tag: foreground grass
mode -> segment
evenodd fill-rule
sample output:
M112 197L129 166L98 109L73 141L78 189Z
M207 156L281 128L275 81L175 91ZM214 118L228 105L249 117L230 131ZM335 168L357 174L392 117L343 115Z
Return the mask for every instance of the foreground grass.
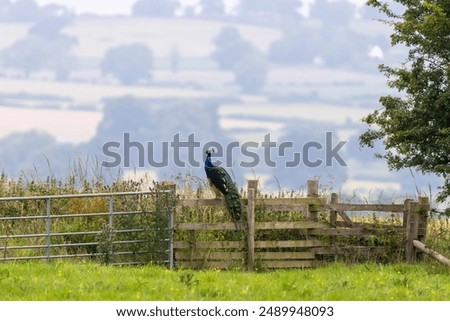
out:
M27 262L0 264L0 300L186 300L372 300L450 300L450 270L446 267L427 264L408 265L402 264L383 266L374 264L349 266L336 264L321 268L305 270L280 270L269 272L255 273L239 271L228 271L208 270L204 271L174 270L154 266L132 267L119 267L105 266L84 262L56 262L49 264L41 262Z

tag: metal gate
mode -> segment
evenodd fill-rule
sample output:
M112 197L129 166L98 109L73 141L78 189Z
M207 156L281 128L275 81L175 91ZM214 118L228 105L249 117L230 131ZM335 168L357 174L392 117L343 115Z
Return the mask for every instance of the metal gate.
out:
M39 260L68 259L93 259L107 264L124 265L154 263L173 267L173 229L175 202L174 191L169 189L143 192L127 192L37 196L0 198L0 261Z

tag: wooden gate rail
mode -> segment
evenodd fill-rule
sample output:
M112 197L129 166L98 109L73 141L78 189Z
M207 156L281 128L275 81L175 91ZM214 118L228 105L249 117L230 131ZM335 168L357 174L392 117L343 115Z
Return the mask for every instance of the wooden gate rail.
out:
M413 243L414 247L431 257L436 260L446 265L450 266L450 259L449 259L441 254L429 248L424 244L421 242L417 240L413 240Z
M400 253L403 246L406 262L412 262L416 259L421 259L420 254L413 245L413 240L424 240L426 236L427 220L429 209L429 199L422 196L417 203L408 199L402 204L361 204L339 203L338 194L332 193L330 202L325 198L319 197L318 188L318 181L308 181L308 197L300 198L258 198L258 180L248 180L247 199L242 200L247 209L247 225L244 229L244 238L240 241L174 241L175 265L190 268L225 268L246 266L250 270L260 265L270 268L284 268L307 267L315 266L317 255L329 254L336 254L336 249L322 239L325 237L361 237L386 235L390 233L397 234L406 241L398 245ZM365 211L396 213L403 213L401 225L360 223L352 221L346 212L363 212ZM255 210L257 205L269 211L298 211L306 214L307 221L275 222L258 222L255 218ZM237 230L233 223L178 223L175 216L174 231L201 231ZM306 239L286 240L255 240L255 232L262 230L295 230ZM178 201L177 207L190 206L224 206L223 200L218 199L183 199ZM346 250L358 253L385 253L388 249L385 245L374 246L352 245ZM321 211L327 213L327 222L318 222L318 215Z

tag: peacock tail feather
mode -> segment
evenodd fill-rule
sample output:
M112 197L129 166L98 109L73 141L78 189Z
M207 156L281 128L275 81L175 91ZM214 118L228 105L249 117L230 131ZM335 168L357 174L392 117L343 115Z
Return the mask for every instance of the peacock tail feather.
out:
M228 213L235 224L237 228L243 220L243 207L241 199L240 194L237 187L231 177L225 169L221 167L215 166L211 163L210 154L208 150L207 155L208 155L205 161L205 169L206 175L214 193L218 196L222 196L224 199Z

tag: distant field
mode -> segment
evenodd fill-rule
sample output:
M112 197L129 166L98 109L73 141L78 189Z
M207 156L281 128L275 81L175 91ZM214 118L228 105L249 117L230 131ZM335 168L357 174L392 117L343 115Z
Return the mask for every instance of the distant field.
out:
M165 268L148 266L138 267L120 267L102 266L91 263L54 262L50 264L31 262L23 263L8 263L0 265L0 300L140 300L248 300L315 301L326 300L369 301L374 300L393 301L416 300L450 300L450 275L447 268L428 264L407 265L401 264L383 266L371 264L349 266L335 264L322 268L307 270L278 270L270 272L221 271L217 270L194 271L188 270L169 270Z
M242 99L242 103L224 104L219 108L220 126L236 139L260 141L267 132L271 132L272 138L277 139L284 131L288 122L297 119L343 126L349 121L357 125L363 116L367 115L370 107L377 103L377 93L382 91L382 83L376 76L321 68L299 67L290 69L284 68L275 68L270 72L267 90L270 94L307 96L313 94L317 96L312 102L293 99L291 102L270 101L266 95L247 96L240 93L238 89L230 85L234 77L229 73L212 70L180 72L176 74L163 71L155 72L155 81L167 83L163 86L155 86L150 83L146 86L127 86L82 82L66 82L44 81L37 79L14 79L0 78L0 105L4 111L8 110L9 119L22 119L21 126L16 126L4 117L0 121L0 138L15 130L27 130L36 127L36 120L40 118L39 128L47 131L65 141L78 143L89 140L96 131L97 126L102 117L101 112L104 99L128 95L140 98L162 98L193 99L231 95ZM61 110L77 110L81 108L85 114L78 113L70 117ZM61 126L60 118L73 126ZM74 117L82 117L86 121L76 122ZM354 125L348 124L345 130L354 130ZM81 137L78 133L81 129L86 135ZM197 84L197 86L189 86L185 84ZM332 103L341 101L343 105Z
M144 43L151 47L156 57L168 57L173 49L177 49L182 58L203 58L208 56L214 48L213 40L219 33L221 29L229 24L225 22L190 19L127 18L126 18L80 18L63 30L67 34L77 37L78 45L75 49L75 53L83 58L100 59L109 48L127 43ZM265 52L273 41L278 40L281 36L281 32L277 29L241 24L233 24L233 27L238 28L242 36L251 42L258 48ZM0 23L0 51L26 36L31 23Z
M367 109L350 106L339 106L323 103L298 102L298 103L279 104L275 103L245 104L227 104L220 108L220 113L222 117L237 117L241 119L244 115L249 118L254 117L265 117L273 119L275 121L299 119L308 120L315 122L324 122L333 123L337 125L342 125L349 121L357 123L364 116L368 113Z
M177 49L183 58L201 58L209 56L214 48L213 41L223 27L231 24L225 22L195 19L174 19L140 18L79 18L71 25L64 29L65 32L78 38L78 44L75 53L85 58L100 59L108 48L125 43L140 42L149 45L153 50L156 57L168 57L173 49ZM238 28L242 36L253 43L256 47L266 53L271 43L279 39L283 35L278 29L244 24L238 24L232 23L233 27ZM11 45L21 38L25 37L31 24L27 23L0 23L0 50ZM388 27L376 21L369 21L353 20L350 25L353 30L365 35L372 36L388 37L390 31ZM318 21L304 21L309 26L319 26Z
M78 144L87 142L95 136L97 127L103 118L103 114L98 111L69 111L46 109L32 109L0 107L1 118L0 121L0 139L7 136L12 133L16 132L39 131L46 132L54 136L58 142L65 143L73 143Z
M97 106L105 98L121 97L127 95L138 97L159 98L175 97L182 98L199 98L210 97L213 93L200 90L188 89L166 86L168 87L140 86L128 86L101 84L85 83L49 81L21 79L10 79L0 78L0 94L8 94L19 95L21 94L44 95L51 97L68 99L72 104L79 105L90 105Z
M106 50L112 47L127 43L139 42L144 43L151 47L156 57L168 57L174 48L178 50L181 56L190 58L207 57L214 50L213 40L227 23L203 20L179 19L135 18L106 18L102 19L79 19L71 26L65 29L67 33L75 36L79 39L79 44L76 50L77 54L84 57L98 58L103 56ZM249 25L233 25L239 29L243 37L249 40L262 51L266 51L270 43L280 38L281 34L279 30Z
M70 82L58 82L50 80L43 80L38 77L34 79L22 79L0 78L0 95L14 95L23 94L55 96L73 101L76 104L96 104L105 97L116 97L126 95L132 95L138 97L150 97L157 98L165 97L200 98L227 94L240 95L238 88L232 85L234 78L233 73L210 69L199 69L193 70L182 70L176 73L165 70L156 70L151 81L147 85L137 86L122 86L118 84L97 83L107 79L99 79L99 72L79 71L74 72L73 78L91 80L87 82L76 81ZM308 66L285 67L273 66L269 72L266 89L258 99L260 101L264 100L266 94L286 96L293 95L302 95L306 97L314 93L314 100L335 101L348 101L348 106L354 106L368 100L373 103L377 103L378 97L387 92L385 80L382 75ZM259 96L253 96L253 100Z
M140 98L160 98L193 99L228 96L241 99L241 103L221 105L219 123L226 134L240 141L260 141L269 131L273 139L278 139L293 127L291 121L311 121L322 126L324 132L333 129L340 139L346 139L355 133L362 117L379 105L378 100L387 90L385 79L381 74L318 67L310 65L290 66L271 65L265 90L260 95L244 95L234 83L234 73L218 70L209 56L214 48L213 40L227 23L193 19L111 18L80 18L63 31L78 38L78 43L75 53L81 57L81 68L71 73L71 82L58 82L41 78L39 74L33 74L32 79L0 78L0 107L8 109L8 116L0 119L0 139L16 130L28 130L36 127L57 136L59 141L78 143L88 141L95 135L97 127L102 118L103 99L128 95ZM144 42L152 48L156 57L152 79L144 80L140 86L123 86L101 74L97 67L106 50L117 45L132 42ZM278 29L241 24L232 24L237 27L244 38L250 41L262 51L267 51L270 45L282 36ZM25 36L30 24L0 24L0 34L4 33L5 37L0 37L0 49ZM351 27L364 33L380 35L387 32L385 27L380 29L377 23L355 21ZM180 69L176 74L169 69L170 52L177 49L180 56ZM348 178L356 182L352 185L362 187L357 174L352 173ZM55 109L75 111L80 109L84 112L68 115ZM305 21L309 26L318 27L317 21ZM12 120L21 118L21 126L15 126ZM272 177L272 173L262 172L258 175ZM374 182L370 181L370 186L374 186Z
M81 57L82 70L74 71L71 79L90 84L59 84L48 82L41 84L41 78L36 82L6 80L0 80L0 93L22 92L33 93L37 91L45 93L49 92L70 97L78 104L95 104L104 97L119 96L123 94L151 97L165 97L175 95L181 97L197 97L205 94L198 91L188 90L189 92L172 88L158 88L154 89L142 87L135 88L118 86L98 85L97 82L105 82L96 68L105 51L112 47L127 43L140 42L150 46L156 55L155 70L152 81L176 86L189 84L201 86L202 89L228 93L236 93L236 89L225 88L234 82L234 75L230 72L223 72L215 69L215 64L208 58L214 49L214 39L223 27L229 25L225 22L191 19L121 18L79 18L71 25L65 28L64 32L77 38L78 44L74 49L75 53ZM270 66L267 89L268 93L290 94L294 93L303 94L318 93L318 99L334 100L340 97L351 97L357 95L375 95L383 91L386 86L383 77L375 72L371 74L342 70L319 68L312 66ZM231 24L238 28L242 36L265 53L271 44L282 36L281 31L277 29L243 24ZM25 36L30 24L20 24L0 24L0 50L10 45ZM175 74L167 70L169 57L174 48L178 51L181 59L179 72ZM376 34L376 24L368 22L356 21L351 24L354 29L362 24ZM313 21L305 21L310 27L317 24ZM206 95L217 94L212 91Z

